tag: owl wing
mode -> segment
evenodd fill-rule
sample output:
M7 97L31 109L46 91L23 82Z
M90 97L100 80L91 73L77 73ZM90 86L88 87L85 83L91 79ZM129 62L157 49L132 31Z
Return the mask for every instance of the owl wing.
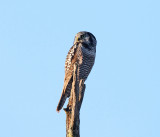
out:
M72 87L73 75L74 64L77 60L78 52L77 54L78 50L77 51L78 47L78 44L74 44L70 49L67 55L65 63L65 73L64 84L60 100L59 101L57 108L57 111L60 111L62 108L66 100L66 98L70 96L71 88Z

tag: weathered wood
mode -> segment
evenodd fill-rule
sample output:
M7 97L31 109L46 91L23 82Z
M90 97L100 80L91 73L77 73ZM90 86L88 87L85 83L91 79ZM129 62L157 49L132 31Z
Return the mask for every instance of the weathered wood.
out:
M79 64L75 63L74 68L73 80L71 92L69 102L66 109L64 109L66 113L66 137L80 137L80 130L79 132L80 121L79 116L80 118L80 110L83 99L85 88L84 80L79 80L78 73L78 65Z

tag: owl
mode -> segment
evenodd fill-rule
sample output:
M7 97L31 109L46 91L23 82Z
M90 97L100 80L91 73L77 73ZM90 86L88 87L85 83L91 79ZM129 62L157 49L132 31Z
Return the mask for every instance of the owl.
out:
M75 37L73 46L70 49L67 55L65 63L65 72L64 83L62 92L61 97L58 104L57 109L58 113L61 110L65 102L67 97L70 97L70 94L72 86L73 78L74 64L77 63L78 63L78 75L80 81L81 79L85 81L87 78L93 66L95 61L96 51L96 46L97 42L95 37L92 33L84 31L80 31L82 32L77 33Z

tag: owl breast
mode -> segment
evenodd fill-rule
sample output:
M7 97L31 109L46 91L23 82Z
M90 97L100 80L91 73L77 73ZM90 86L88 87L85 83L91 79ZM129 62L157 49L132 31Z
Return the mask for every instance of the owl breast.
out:
M95 52L92 48L91 50L86 48L82 46L80 51L79 54L80 52L79 61L79 79L83 79L86 80L94 64L95 60Z
M79 65L79 79L83 79L86 80L94 64L95 58L95 53L96 53L94 49L90 49L85 47L82 43L78 43L71 47L71 48L68 53L65 64L65 81L69 76L73 75L74 65L74 64L76 61Z

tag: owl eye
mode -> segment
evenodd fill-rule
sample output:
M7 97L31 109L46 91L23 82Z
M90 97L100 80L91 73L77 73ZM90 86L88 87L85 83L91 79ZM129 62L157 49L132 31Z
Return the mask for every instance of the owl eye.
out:
M83 35L81 35L81 39L82 39L86 36Z

